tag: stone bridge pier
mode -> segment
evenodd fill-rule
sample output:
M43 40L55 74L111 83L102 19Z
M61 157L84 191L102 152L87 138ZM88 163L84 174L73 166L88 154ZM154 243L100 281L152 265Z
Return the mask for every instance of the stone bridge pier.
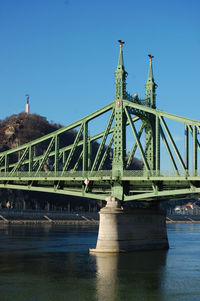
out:
M166 229L166 217L163 211L159 207L143 208L133 208L126 206L121 206L121 203L114 197L111 196L106 199L107 205L100 210L100 219L99 230L96 248L90 250L91 253L106 252L127 252L137 250L161 250L169 248L168 239Z

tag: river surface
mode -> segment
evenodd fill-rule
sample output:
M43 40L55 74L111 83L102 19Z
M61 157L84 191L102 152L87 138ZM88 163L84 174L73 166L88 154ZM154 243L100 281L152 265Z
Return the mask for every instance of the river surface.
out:
M200 301L200 224L167 224L170 247L169 251L146 251L115 255L90 255L87 249L96 247L97 227L77 227L44 225L42 226L0 225L0 301L7 301L128 301L132 300L143 301L180 301Z

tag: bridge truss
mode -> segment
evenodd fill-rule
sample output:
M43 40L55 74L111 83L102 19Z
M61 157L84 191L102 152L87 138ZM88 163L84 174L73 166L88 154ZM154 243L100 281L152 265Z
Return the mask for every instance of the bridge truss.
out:
M127 74L124 67L122 45L120 45L120 52L118 65L115 73L116 81L115 99L108 105L74 123L45 136L13 149L0 153L0 188L28 190L57 193L103 200L108 196L112 195L122 201L158 201L196 196L200 195L200 184L199 157L200 144L198 137L200 130L200 122L161 111L156 109L155 94L156 85L153 77L152 58L150 58L149 74L146 85L146 98L142 101L137 94L133 96L126 92L126 78ZM180 150L169 126L170 120L182 126L182 138L183 142ZM104 130L89 136L89 128L100 116L103 118ZM166 153L171 165L167 171L161 169L161 162L166 161ZM134 158L137 154L141 157L139 167L134 164ZM68 132L73 138L73 142L67 139ZM133 145L128 152L127 141ZM161 150L165 148L165 153Z

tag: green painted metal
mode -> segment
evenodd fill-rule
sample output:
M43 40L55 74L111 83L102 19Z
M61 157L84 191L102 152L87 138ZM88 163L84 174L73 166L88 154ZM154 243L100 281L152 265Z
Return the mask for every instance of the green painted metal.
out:
M127 116L131 126L132 131L134 135L136 142L137 145L140 151L143 161L144 165L146 169L146 170L150 171L150 168L146 157L142 147L141 143L139 139L139 137L137 133L136 129L132 121L131 120L129 113L127 109L128 108L125 108L125 112Z
M112 111L106 127L104 134L102 138L102 140L99 146L95 159L91 169L91 172L97 169L98 162L99 162L101 154L105 145L106 140L108 136L109 132L111 128L114 117L115 110L113 109Z
M125 70L123 56L123 52L122 48L123 44L121 42L120 47L120 51L117 69L115 72L115 116L114 131L113 150L112 171L113 177L120 178L123 174L124 167L125 163L126 153L126 120L127 122L126 116L124 113L123 101L126 97L126 81L127 73ZM121 200L125 199L124 198L124 187L123 183L118 181L114 181L112 187L112 195Z
M28 171L31 172L32 172L33 168L33 149L31 145L28 146L29 150L28 165Z
M149 58L150 63L149 66L149 70L147 82L145 85L146 89L146 105L151 107L155 109L156 107L156 96L155 92L157 87L157 85L154 80L153 72L152 59L153 57L150 55L149 54L150 60Z
M188 127L189 126L185 125L185 166L186 170L188 170L189 164L189 146Z
M156 148L156 138L155 119L155 115L149 114L147 112L147 117L144 122L145 128L145 156L147 160L149 168L151 169L155 169L156 167L156 150L158 151L158 148ZM156 96L155 91L157 86L154 80L153 73L152 61L152 57L153 56L149 55L150 59L149 70L147 82L145 85L146 89L146 105L150 107L155 109L156 107ZM157 154L158 157L158 152Z
M124 166L125 162L126 150L126 117L124 113L123 101L126 97L126 79L127 73L125 70L123 57L122 44L120 44L120 51L118 64L117 69L115 72L115 79L116 77L115 84L115 127L113 147L113 158L112 167L113 175L118 177L122 175L123 173ZM119 191L118 187L116 191Z
M83 158L83 150L79 156L78 161L77 159L75 166L74 164L73 173L75 170L76 172L78 168L81 161L82 159L83 161L83 171L87 171L86 170L84 167L84 162L85 160Z
M83 152L82 165L83 163L82 167L83 171L87 171L88 169L88 122L84 122L83 127L84 125L83 132ZM80 154L79 159L81 156ZM78 166L77 167L78 169Z
M177 174L177 175L179 174L177 166L172 153L167 140L164 133L163 129L161 128L160 130L162 139L163 139L164 144L166 148L170 159L173 167Z
M180 164L184 171L186 168L185 169L185 165L181 156L177 147L171 134L163 117L160 117L160 120L165 130L170 142L171 142L172 147L177 157Z
M193 129L193 169L194 175L196 175L197 165L197 128L194 124Z
M76 148L77 148L77 146L83 131L84 124L81 124L81 126L78 132L74 141L73 147L71 149L67 159L65 163L64 162L63 170L63 174L65 170L67 170L71 161Z
M135 154L137 147L137 142L135 142L133 146L130 154L127 161L126 168L126 169L129 168L129 167L131 164L135 155ZM139 140L142 134L144 128L144 124L142 123L139 130L138 134L137 138L138 136L138 140Z
M57 134L55 137L55 148L54 163L54 171L56 172L59 168L59 137Z
M52 148L55 142L56 136L52 138L45 153L42 158L36 171L36 176L37 174L37 173L41 171L44 166L45 163Z
M155 162L156 160L155 165L156 170L159 174L160 168L160 121L158 116L156 116L155 119L155 124L156 122L155 129Z
M109 143L106 148L105 150L102 158L98 168L98 172L100 170L102 170L102 168L108 155L108 153L111 149L113 142L114 138L114 134L113 133L110 139Z
M0 188L11 189L21 189L29 191L40 191L87 197L95 199L104 199L108 196L112 195L122 201L162 201L168 199L174 199L192 196L200 196L200 171L198 159L200 148L198 137L200 129L200 122L176 115L170 114L156 109L156 84L153 76L152 55L150 59L148 77L146 86L146 99L141 100L136 93L134 96L127 92L126 85L127 74L124 64L122 44L121 43L118 64L115 73L115 98L111 103L78 121L45 136L10 150L0 153ZM172 134L172 130L168 124L168 120L183 125L183 151L181 151ZM89 135L89 127L100 115L105 121L105 129ZM171 169L167 171L161 169L161 164L163 160L161 149L163 144L171 164ZM139 153L144 166L142 170L131 170L133 158ZM75 134L72 142L68 143L67 138L63 141L63 137L73 130ZM127 152L131 140L132 145L129 157ZM127 135L127 128L130 128L131 138Z

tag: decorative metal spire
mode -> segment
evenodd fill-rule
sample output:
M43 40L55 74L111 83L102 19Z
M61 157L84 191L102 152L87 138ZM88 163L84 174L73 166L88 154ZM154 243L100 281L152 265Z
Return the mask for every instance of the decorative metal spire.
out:
M149 56L149 63L150 61L149 68L148 81L150 81L154 82L153 71L152 63L152 59L155 57L151 55L152 54L147 55Z
M152 59L155 57L150 54L149 55L149 69L147 83L145 84L146 90L146 104L151 107L154 108L156 108L156 96L155 92L157 85L154 80L153 73Z
M120 43L120 51L118 63L118 69L121 68L124 70L124 65L123 54L122 47L123 49L123 44L124 44L126 43L120 40L117 41Z
M126 115L124 111L123 104L123 100L126 99L126 79L127 73L125 70L123 56L123 50L122 50L124 42L117 40L120 44L120 50L118 63L117 68L115 72L115 105L116 103L115 110L115 122L114 126L115 128L114 132L113 151L112 173L114 177L118 177L122 175L125 163L126 155L126 119L127 121ZM118 183L112 187L112 194L119 199L123 199L123 186L119 187Z
M123 100L121 99L126 99L126 79L127 73L125 70L123 56L123 50L122 50L124 42L120 40L117 41L120 43L120 50L118 64L116 72L115 70L116 84L115 98L116 100L118 99Z

